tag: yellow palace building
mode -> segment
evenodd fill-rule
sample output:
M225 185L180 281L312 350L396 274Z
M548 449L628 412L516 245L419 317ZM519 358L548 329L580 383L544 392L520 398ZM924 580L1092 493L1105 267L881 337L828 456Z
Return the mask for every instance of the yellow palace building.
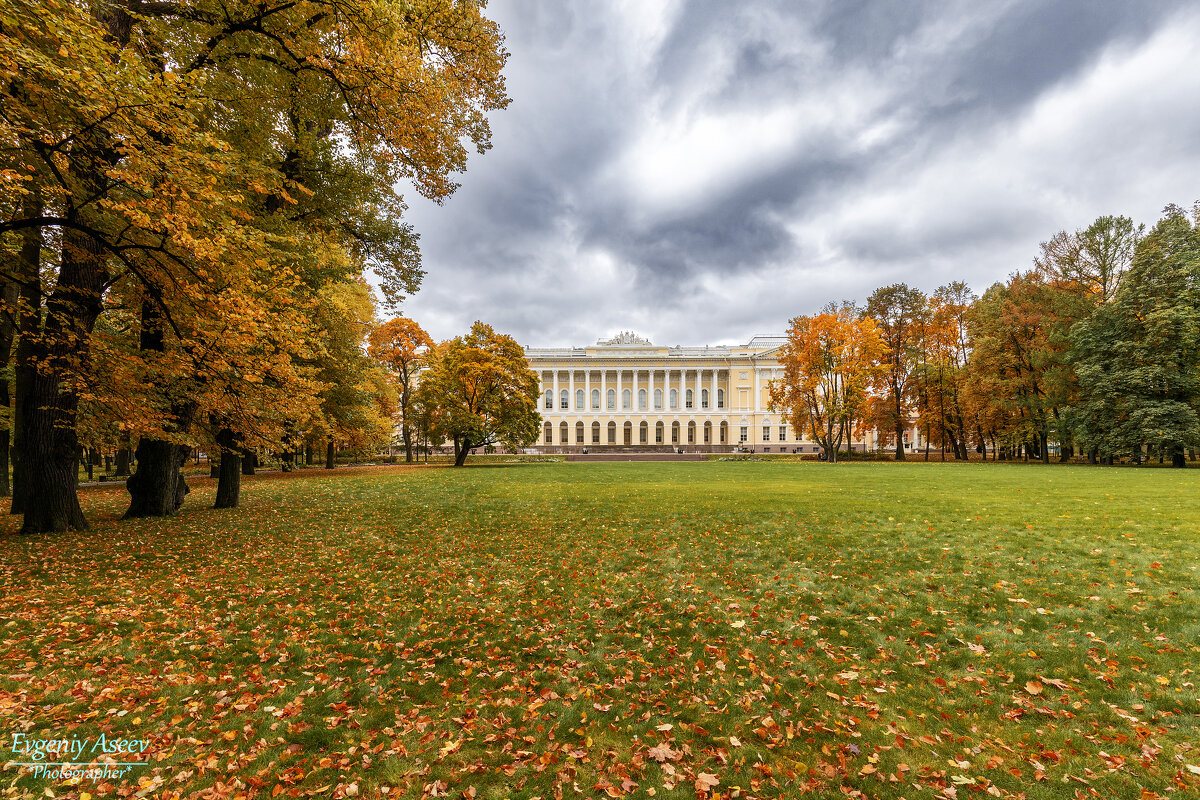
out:
M746 345L687 347L657 345L632 333L625 332L587 347L545 348L525 347L527 359L540 380L543 429L536 450L549 453L639 451L730 452L740 447L758 452L817 452L817 446L797 433L780 413L769 410L768 383L783 374L776 356L785 339L780 336L755 336Z

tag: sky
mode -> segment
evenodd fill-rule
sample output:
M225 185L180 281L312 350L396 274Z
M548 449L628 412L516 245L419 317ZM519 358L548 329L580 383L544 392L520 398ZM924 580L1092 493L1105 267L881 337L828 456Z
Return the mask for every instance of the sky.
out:
M486 11L504 30L510 57L505 72L511 107L491 115L493 149L472 157L455 194L439 206L406 191L427 277L402 309L439 340L462 334L478 319L530 346L582 346L629 329L662 345L739 344L759 334L782 334L794 316L814 313L830 301L863 301L876 287L902 282L929 292L950 281L964 280L977 292L1032 264L1040 243L1059 231L1081 229L1102 214L1122 214L1152 225L1168 202L1190 207L1200 192L1200 3L1150 0L868 1L493 0Z

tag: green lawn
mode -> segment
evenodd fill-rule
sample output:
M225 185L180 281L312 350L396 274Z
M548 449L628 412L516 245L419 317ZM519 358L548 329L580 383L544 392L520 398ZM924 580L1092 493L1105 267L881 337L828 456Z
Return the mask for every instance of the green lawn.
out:
M988 465L713 462L664 464L547 464L315 471L247 480L238 511L211 511L212 483L198 479L181 518L117 523L126 495L108 486L83 492L94 530L83 534L0 538L0 710L5 736L149 739L148 766L132 767L123 779L63 785L4 769L0 793L177 796L543 797L822 797L1140 797L1200 795L1200 595L1200 471Z

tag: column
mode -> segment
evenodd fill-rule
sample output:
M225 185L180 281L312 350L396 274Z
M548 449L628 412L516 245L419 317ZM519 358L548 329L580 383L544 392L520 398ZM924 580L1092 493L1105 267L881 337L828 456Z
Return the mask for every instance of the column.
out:
M677 399L678 411L686 411L685 380L685 370L680 367L679 374L679 381L677 391Z
M591 403L590 399L591 395L590 376L590 367L584 370L584 383L585 399L584 408L587 412L591 413ZM586 437L590 432L585 435L585 441L588 441Z
M569 394L568 409L576 409L575 401L574 378L575 372L573 366L568 373L568 386Z
M653 366L648 369L647 410L651 412L655 411L654 403L655 381L655 370Z
M757 363L752 363L753 375L753 384L752 389L753 393L751 405L751 410L755 412L759 411L759 395L760 391L759 382L759 373Z
M601 368L600 372L601 406L601 413L607 413L607 389L606 384L607 372L606 368Z
M638 370L636 366L633 367L632 374L631 410L636 411L639 409L638 402L639 380L638 382Z
M718 394L718 371L715 367L711 372L710 401L710 410L714 411L714 412L718 410L717 398Z
M694 396L693 409L696 413L702 411L701 402L701 369L698 368L695 370L693 396Z
M560 401L559 394L560 390L559 383L559 373L558 369L554 369L553 386L553 397L552 408L557 414L560 410Z
M622 371L619 366L616 370L615 406L614 410L618 413L622 411ZM618 431L618 439L620 439L620 431Z

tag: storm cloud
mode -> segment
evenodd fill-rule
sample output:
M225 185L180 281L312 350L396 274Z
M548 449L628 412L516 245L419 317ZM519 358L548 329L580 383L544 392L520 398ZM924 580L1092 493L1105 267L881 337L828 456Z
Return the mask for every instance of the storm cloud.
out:
M540 0L497 0L487 10L505 29L511 57L506 73L512 106L492 116L493 150L472 159L457 194L438 207L407 193L427 272L423 287L403 308L439 339L459 334L478 318L530 345L582 345L630 328L660 344L730 344L785 330L789 319L840 299L863 300L875 287L900 280L929 291L951 280L965 280L977 291L1030 264L1039 243L1059 230L1081 228L1100 214L1125 214L1151 224L1166 203L1188 204L1200 197L1200 10L1188 2L848 2L665 2L547 3Z

